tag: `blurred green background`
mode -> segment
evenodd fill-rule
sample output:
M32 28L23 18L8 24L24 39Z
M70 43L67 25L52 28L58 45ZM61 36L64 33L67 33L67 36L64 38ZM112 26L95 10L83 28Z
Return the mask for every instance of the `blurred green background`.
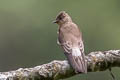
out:
M53 60L61 60L65 59L63 52L57 44L56 42L57 40L57 25L52 23L56 16L59 12L64 10L69 13L72 17L73 21L79 25L83 34L84 41L85 47L85 52L87 53L93 51L98 51L98 50L102 51L112 49L119 49L120 47L120 0L0 0L0 71L5 71L17 69L21 67L33 67L40 64L47 63ZM86 75L79 75L66 79L67 80L110 80L111 78L108 71L103 71L105 72L97 72L89 73ZM120 69L114 68L113 67L113 72L118 80L119 78L120 80Z

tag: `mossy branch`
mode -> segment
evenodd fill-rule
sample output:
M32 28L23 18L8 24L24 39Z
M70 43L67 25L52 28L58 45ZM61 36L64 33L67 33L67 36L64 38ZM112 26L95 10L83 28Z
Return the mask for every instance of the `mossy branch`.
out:
M67 60L62 61L56 60L53 61L49 63L38 66L31 68L19 68L18 70L5 72L0 72L0 80L56 80L63 79L74 76L75 75L77 75L74 71L69 64ZM120 67L120 50L110 50L108 51L98 51L89 53L86 57L86 61L88 65L88 72L105 71L103 70L109 69L113 67Z

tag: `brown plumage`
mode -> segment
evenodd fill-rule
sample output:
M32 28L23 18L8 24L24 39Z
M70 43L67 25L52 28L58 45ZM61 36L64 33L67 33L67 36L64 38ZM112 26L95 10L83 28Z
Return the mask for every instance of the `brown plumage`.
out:
M61 11L56 18L55 22L53 23L57 23L59 25L58 34L58 44L63 48L64 52L64 53L66 56L69 62L77 74L78 73L87 73L87 65L85 61L84 47L82 39L82 34L79 29L77 25L74 23L73 23L71 18L65 11Z

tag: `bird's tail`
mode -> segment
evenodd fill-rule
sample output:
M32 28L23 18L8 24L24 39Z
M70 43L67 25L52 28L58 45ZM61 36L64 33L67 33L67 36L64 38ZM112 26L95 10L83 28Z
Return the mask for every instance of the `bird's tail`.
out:
M85 61L85 54L81 52L79 48L73 48L72 51L72 53L65 53L66 56L71 66L72 66L76 73L87 73L87 65Z

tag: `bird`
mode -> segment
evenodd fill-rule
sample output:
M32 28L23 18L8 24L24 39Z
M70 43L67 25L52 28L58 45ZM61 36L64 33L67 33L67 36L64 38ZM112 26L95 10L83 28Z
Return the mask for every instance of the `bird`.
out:
M87 73L87 64L85 60L84 47L83 41L82 38L82 34L80 30L77 25L73 22L71 18L68 14L68 13L64 11L59 11L61 12L57 15L55 20L54 23L58 24L59 28L58 26L58 36L57 43L61 46L68 61L71 66L75 72L76 73Z

